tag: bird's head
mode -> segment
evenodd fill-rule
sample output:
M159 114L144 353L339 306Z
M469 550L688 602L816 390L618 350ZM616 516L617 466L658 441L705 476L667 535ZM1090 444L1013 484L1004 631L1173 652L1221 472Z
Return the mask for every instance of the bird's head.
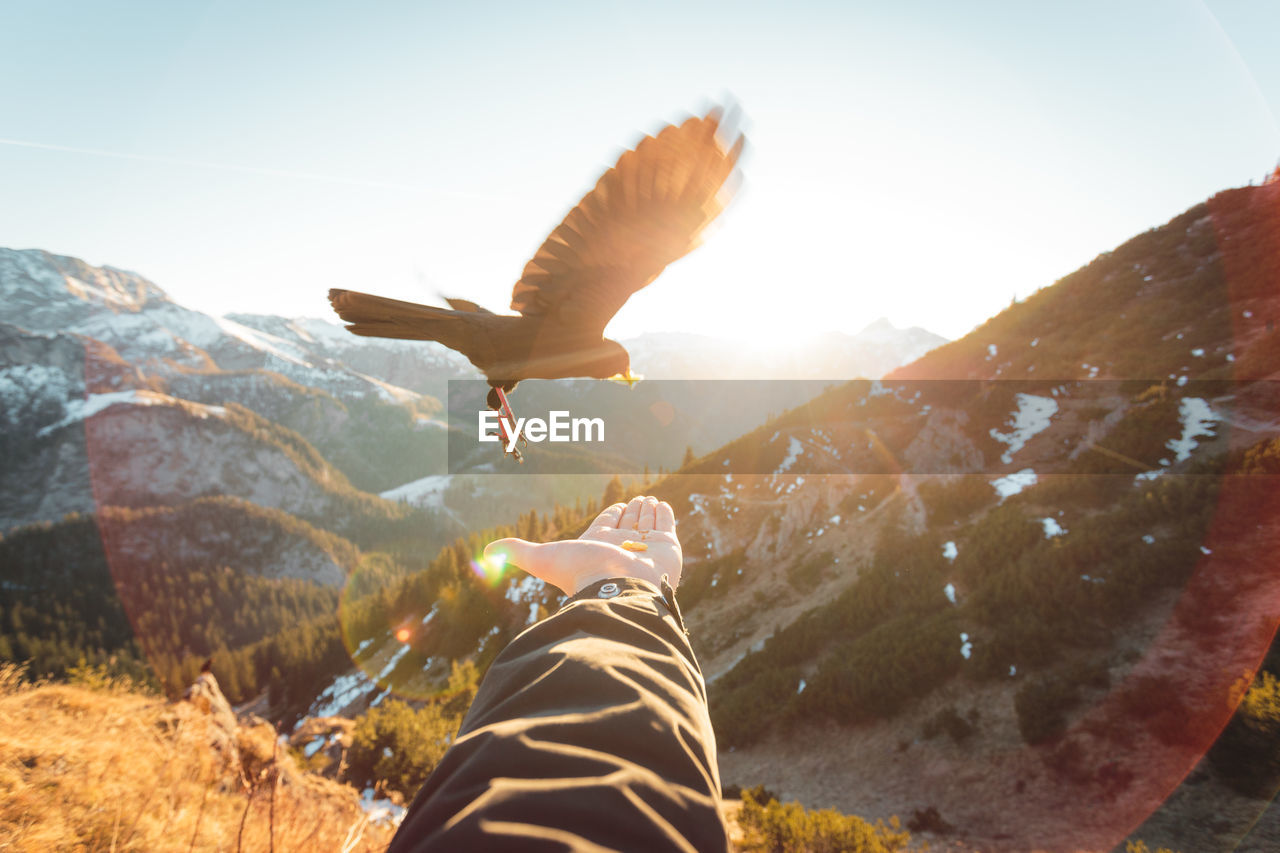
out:
M599 347L593 349L586 374L596 378L617 380L632 385L641 378L631 372L629 355L623 346L612 340L604 339Z

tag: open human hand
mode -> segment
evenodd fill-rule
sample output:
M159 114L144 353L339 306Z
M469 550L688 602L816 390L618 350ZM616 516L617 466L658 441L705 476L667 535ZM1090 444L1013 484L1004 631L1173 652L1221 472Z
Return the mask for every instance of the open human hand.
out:
M636 496L628 504L618 503L604 509L578 539L536 544L516 538L498 539L487 546L483 555L489 560L504 560L572 595L592 584L610 578L635 577L658 585L665 574L673 587L678 584L682 569L682 551L676 534L674 513L670 505L651 496Z

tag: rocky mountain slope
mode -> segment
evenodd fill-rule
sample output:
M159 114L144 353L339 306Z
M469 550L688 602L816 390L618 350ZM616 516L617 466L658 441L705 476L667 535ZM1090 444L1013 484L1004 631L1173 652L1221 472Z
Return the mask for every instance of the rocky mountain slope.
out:
M1280 514L1272 483L1280 450L1279 252L1280 182L1225 193L1132 240L878 383L852 383L701 459L692 474L657 487L678 507L687 554L702 556L683 583L689 621L709 677L725 779L768 787L806 802L876 817L935 809L949 827L936 840L999 850L1109 849L1134 831L1181 849L1269 849L1280 833L1274 816L1249 829L1265 806L1242 799L1226 784L1244 770L1221 762L1196 769L1260 665L1280 618L1274 561ZM1237 818L1204 826L1157 809L1187 775Z
M395 363L405 376L428 376L438 381L450 376L473 375L463 358L436 344L415 345L397 341L362 342L330 324L271 318L288 337L277 336L230 319L210 316L176 304L158 286L139 275L109 267L93 267L80 260L36 250L18 251L0 250L0 289L10 305L5 320L33 332L78 334L110 345L125 359L167 377L185 368L199 370L215 365L219 371L266 369L340 397L367 395L371 390L395 399L407 399L405 392L383 378L365 375L340 358L347 350L373 350L378 354L365 357L368 362Z

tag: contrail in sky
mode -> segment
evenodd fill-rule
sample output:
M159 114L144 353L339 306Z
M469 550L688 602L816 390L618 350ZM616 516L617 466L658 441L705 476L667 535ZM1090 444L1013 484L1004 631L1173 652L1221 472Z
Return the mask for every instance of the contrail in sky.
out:
M444 189L429 189L424 187L288 170L184 159L154 155L148 155L60 145L5 138L0 137L0 145L4 145L119 159L207 169L212 169L370 188L441 194L490 201L510 202L512 198Z

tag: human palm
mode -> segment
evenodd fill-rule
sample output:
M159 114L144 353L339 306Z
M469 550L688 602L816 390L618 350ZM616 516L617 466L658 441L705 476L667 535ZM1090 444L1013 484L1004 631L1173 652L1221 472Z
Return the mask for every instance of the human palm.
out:
M670 505L651 496L637 496L626 504L618 503L604 509L578 539L544 543L534 543L514 538L499 539L486 547L485 558L491 560L504 560L572 595L593 583L610 578L635 577L658 585L665 574L673 587L679 583L682 567L682 551L676 534L674 513Z

